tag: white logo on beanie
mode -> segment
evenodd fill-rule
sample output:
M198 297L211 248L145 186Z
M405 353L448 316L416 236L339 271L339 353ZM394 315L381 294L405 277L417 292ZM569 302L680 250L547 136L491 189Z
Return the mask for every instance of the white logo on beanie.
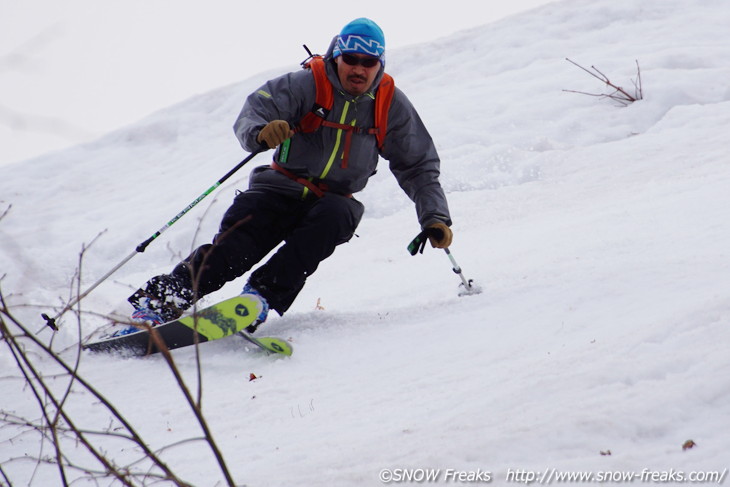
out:
M351 35L339 36L337 44L338 50L345 53L356 53L379 57L384 53L384 46L376 40L371 38L354 34Z

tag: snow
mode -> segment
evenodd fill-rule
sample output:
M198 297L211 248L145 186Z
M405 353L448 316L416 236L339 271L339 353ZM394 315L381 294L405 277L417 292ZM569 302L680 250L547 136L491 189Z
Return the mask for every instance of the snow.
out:
M94 140L103 134L137 121L144 116L214 87L235 82L267 69L296 65L306 56L302 45L326 47L337 29L359 16L369 15L386 31L389 50L423 43L545 4L551 0L513 0L490 5L489 9L474 9L473 0L450 0L448 10L436 3L426 4L417 0L369 0L367 5L334 8L329 0L278 0L276 12L287 12L271 21L275 13L267 2L242 2L238 0L210 0L205 4L172 0L130 0L100 4L95 0L66 0L61 4L55 0L0 0L0 145L0 166ZM411 21L415 5L419 13L417 22Z
M389 52L388 70L417 107L437 143L454 224L453 257L484 290L480 295L458 297L459 282L445 253L427 247L423 255L409 256L405 246L419 231L413 208L383 164L360 197L368 209L355 238L322 264L285 317L272 316L259 333L289 338L295 348L292 358L266 356L234 338L201 345L203 409L237 486L379 486L382 469L441 469L438 484L480 483L445 478L444 470L490 473L491 484L524 483L532 477L514 472L726 472L730 447L730 362L726 348L730 333L730 231L727 227L730 169L725 163L730 121L730 45L727 41L730 4L719 0L565 0L429 43ZM2 289L15 316L35 330L43 328L40 312L54 312L75 288L73 279L83 248L82 289L92 284L244 157L230 128L246 95L272 76L297 67L289 65L187 100L86 145L0 168L0 213L12 205L0 224ZM209 448L201 442L175 443L200 436L200 429L161 356L131 359L82 354L79 373L109 398L155 450L165 448L161 455L181 478L198 486L226 485ZM259 156L82 301L82 336L106 326L99 314L128 312L124 298L151 276L168 270L194 247L208 241L237 189L246 187L248 170L266 162L271 153ZM17 458L50 453L36 436L8 426L0 430L0 464L13 485L58 485L58 469ZM39 410L5 346L0 354L3 384L2 411L37 420ZM630 89L639 63L645 98L628 106L563 90L610 93L602 84L565 60L597 67L615 83ZM84 428L103 428L111 419L90 395L75 386L67 408ZM62 358L72 362L79 332L75 317L67 314L52 343ZM182 348L172 354L191 390L197 390L196 351ZM96 438L121 465L134 461L139 453L110 439ZM239 292L243 278L205 299L209 303ZM88 458L79 445L68 441L63 452L79 462ZM37 358L37 366L49 375L58 370L48 359ZM682 444L691 438L698 446L683 451ZM50 329L36 335L50 342Z

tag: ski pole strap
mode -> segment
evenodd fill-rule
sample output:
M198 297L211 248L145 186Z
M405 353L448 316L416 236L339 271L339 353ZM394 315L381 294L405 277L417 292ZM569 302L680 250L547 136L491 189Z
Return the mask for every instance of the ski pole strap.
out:
M424 229L410 242L407 248L410 254L410 255L414 256L418 253L423 253L428 238L431 233L431 229Z

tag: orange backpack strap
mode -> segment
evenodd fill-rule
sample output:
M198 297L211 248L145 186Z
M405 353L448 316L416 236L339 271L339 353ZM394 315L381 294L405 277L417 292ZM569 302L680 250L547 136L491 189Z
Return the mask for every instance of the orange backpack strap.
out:
M384 72L376 94L375 107L375 128L370 130L369 133L373 133L377 137L378 148L382 151L387 131L388 119L388 114L392 99L395 92L395 84L393 78Z
M315 56L304 67L311 70L314 76L316 89L315 102L311 110L305 114L298 124L297 131L304 132L315 132L326 118L333 106L334 100L333 88L327 77L324 61L321 56Z
M305 65L305 69L311 69L315 80L315 102L311 110L304 115L296 127L296 131L306 133L313 132L323 125L334 128L346 130L345 159L342 166L346 167L352 133L361 130L356 127L336 123L325 120L334 105L334 90L327 76L324 60L321 56L315 56ZM391 102L395 92L395 84L393 78L388 73L383 73L375 99L374 128L367 129L367 133L376 136L378 148L382 150L387 132L388 114Z

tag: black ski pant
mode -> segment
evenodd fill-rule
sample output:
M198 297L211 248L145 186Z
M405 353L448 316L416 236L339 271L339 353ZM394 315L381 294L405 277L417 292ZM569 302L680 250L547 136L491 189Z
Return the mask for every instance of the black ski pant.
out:
M265 264L258 268L250 275L249 282L267 301L271 308L282 314L289 308L304 285L307 278L316 271L320 262L330 256L337 246L351 239L363 215L364 206L352 197L329 193L320 198L313 196L304 200L262 189L250 189L237 195L222 219L219 231L211 243L198 248L174 268L171 274L155 277L128 299L134 306L143 295L158 300L162 309L173 305L178 314L204 296L220 289L224 284L241 276L263 259L280 244L284 242Z

